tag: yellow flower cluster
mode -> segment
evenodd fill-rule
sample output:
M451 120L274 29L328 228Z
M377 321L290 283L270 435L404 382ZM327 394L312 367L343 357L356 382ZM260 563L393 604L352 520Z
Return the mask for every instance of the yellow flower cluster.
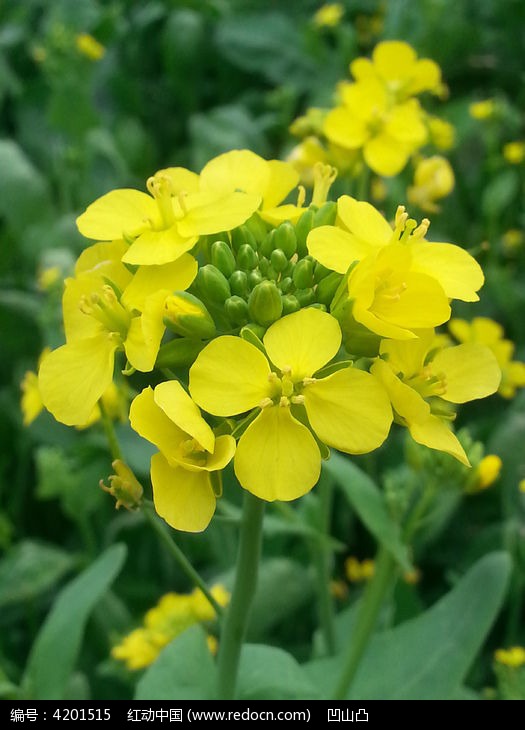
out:
M426 91L439 95L444 91L438 64L429 59L420 59L409 44L399 41L383 41L376 46L370 59L362 57L356 59L349 65L354 81L342 81L337 87L337 104L331 111L311 110L306 117L295 121L290 131L306 139L291 153L290 160L296 161L299 171L308 170L308 163L329 161L342 170L358 170L362 163L376 173L386 177L397 175L405 166L412 155L435 136L440 136L441 148L445 148L453 140L453 130L448 123L428 115L422 107L417 96ZM434 124L434 132L429 128Z
M155 509L173 528L195 532L206 529L222 491L221 472L231 461L240 486L263 500L293 500L313 489L331 447L350 454L365 454L382 446L394 421L407 428L418 443L446 452L468 465L468 458L450 427L456 404L492 394L500 384L500 369L491 348L473 341L454 346L435 338L434 328L450 320L450 300L476 301L484 276L476 261L458 245L427 242L428 220L418 226L400 206L392 226L370 205L342 195L336 203L326 200L336 172L327 164L315 167L312 201L308 206L296 172L289 163L265 160L246 150L235 150L211 160L198 175L182 168L162 169L147 181L148 194L135 190L113 190L95 202L77 219L80 232L96 241L83 252L64 288L63 309L66 344L43 357L37 383L44 406L61 422L79 427L88 423L94 408L112 382L116 362L127 377L139 370L141 390L130 405L129 419L133 429L158 449L150 462ZM135 506L141 491L122 467L109 486L121 504ZM283 202L290 193L297 203Z
M196 589L190 594L167 593L163 596L156 605L145 614L142 626L134 630L122 639L120 643L113 647L111 653L112 657L125 663L129 670L139 670L151 664L167 644L194 624L213 621L216 615L212 607L200 589ZM226 606L229 600L229 594L222 585L212 586L211 593L220 606ZM215 641L213 636L209 636L209 642L210 650L214 650Z
M520 646L516 646L506 649L497 649L494 655L495 661L499 664L513 668L519 668L525 664L525 648Z

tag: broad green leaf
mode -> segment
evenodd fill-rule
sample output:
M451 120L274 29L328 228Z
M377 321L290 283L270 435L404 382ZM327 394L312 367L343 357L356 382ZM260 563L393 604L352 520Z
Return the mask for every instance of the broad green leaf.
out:
M135 698L137 700L207 700L215 698L216 674L215 665L207 643L205 633L201 627L197 625L191 627L172 641L161 653L157 659L148 669L138 683Z
M301 667L291 655L279 648L263 645L246 644L242 650L238 677L237 700L274 700L317 699L317 690Z
M412 567L408 554L407 547L402 541L399 527L389 516L383 495L373 480L351 461L338 453L333 452L330 460L323 464L323 468L332 476L363 523L377 540L381 544L389 551L404 571L410 571Z
M20 232L32 224L45 218L50 209L49 191L45 179L32 163L21 148L13 141L5 139L0 141L0 169L2 173L0 177L0 213L8 222L14 231Z
M51 699L58 700L63 698L78 656L86 623L93 608L106 591L121 569L126 555L125 545L117 544L109 548L90 566L64 588L59 595L39 632L31 650L23 682L24 694L33 699Z
M372 640L360 666L348 698L364 700L369 699L451 699L455 697L500 610L506 591L512 564L507 553L495 552L486 556L476 563L451 591L423 614L390 630L379 633ZM316 685L322 687L327 697L333 689L342 668L342 656L317 660L304 667Z
M73 556L53 546L28 540L19 543L7 553L0 563L0 608L32 601L37 597L51 588L73 567L75 560Z
M510 169L506 169L491 179L484 190L482 198L482 209L485 215L489 217L498 216L503 210L509 206L517 194L519 189L519 177L516 170Z

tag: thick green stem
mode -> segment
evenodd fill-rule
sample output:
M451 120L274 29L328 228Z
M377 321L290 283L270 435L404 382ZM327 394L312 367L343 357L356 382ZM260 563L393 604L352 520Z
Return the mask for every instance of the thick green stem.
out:
M374 575L367 587L359 605L355 625L341 675L333 695L333 699L340 700L346 699L350 688L361 660L375 627L377 619L385 597L391 586L395 577L396 569L395 561L389 552L381 547L376 562Z
M163 522L153 513L153 506L149 503L143 501L143 513L147 520L151 526L177 563L193 584L199 588L207 599L219 617L223 614L223 608L215 599L204 581L194 568L181 550L171 537Z
M333 601L330 589L331 577L332 551L327 541L316 540L312 542L317 581L318 608L321 628L325 646L325 650L328 655L334 655L336 645ZM319 528L322 535L329 535L333 493L333 481L324 474L318 486L319 500Z
M238 550L235 581L230 603L226 613L220 639L218 663L219 698L226 700L234 699L241 650L247 629L250 611L257 583L258 569L261 549L264 502L245 491L243 513Z

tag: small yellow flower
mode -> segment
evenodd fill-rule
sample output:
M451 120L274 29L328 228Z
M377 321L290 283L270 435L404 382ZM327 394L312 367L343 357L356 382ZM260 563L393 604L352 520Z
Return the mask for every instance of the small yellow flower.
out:
M110 486L106 487L101 479L99 483L100 487L105 491L112 495L116 500L116 510L123 506L130 511L138 508L142 499L143 493L142 485L138 481L129 466L120 460L114 460L112 464L115 474L109 477Z
M322 6L317 10L313 17L313 21L314 25L320 28L323 27L335 27L340 23L344 15L344 7L339 3L330 3Z
M316 375L338 352L342 338L338 322L330 315L313 308L306 308L278 320L267 331L263 339L266 355L253 345L238 337L225 336L215 339L202 350L190 370L190 392L195 401L212 415L229 417L249 412L256 416L239 439L234 462L236 476L243 487L266 501L296 499L312 489L320 475L321 455L314 434L323 443L348 453L365 453L379 447L388 434L391 421L391 410L385 393L368 373L347 367L325 377Z
M487 99L471 103L469 106L469 113L471 117L477 120L485 120L493 118L497 110L497 102L493 99Z
M516 646L506 649L498 649L494 655L495 661L500 664L513 668L519 668L525 664L525 648L520 646Z
M413 185L407 189L407 196L410 203L417 205L424 211L433 212L439 211L439 207L435 202L450 194L454 187L455 179L451 164L444 158L438 155L421 160L417 163L414 175Z
M317 138L313 136L309 136L293 148L289 154L287 159L299 173L302 182L309 187L313 185L314 179L314 167L317 162L324 163L327 161L327 152Z
M345 560L345 573L348 580L352 583L367 581L373 577L375 570L375 562L371 559L367 559L360 561L352 555Z
M49 291L62 277L62 270L57 266L51 266L53 267L44 268L39 272L37 281L38 287L41 291Z
M473 257L460 247L449 243L427 242L424 237L430 224L426 218L419 227L407 214L403 206L399 206L394 225L390 225L372 205L345 195L338 198L338 226L323 226L313 229L308 236L307 242L309 253L326 267L344 274L355 261L360 261L390 245L406 249L403 258L411 258L410 271L436 280L448 298L474 302L479 299L477 292L484 283L483 271ZM401 265L401 260L395 265L398 269Z
M430 141L440 150L446 151L451 149L455 143L455 128L451 123L438 117L429 115L427 118L427 124L430 136Z
M90 60L95 61L99 61L105 54L105 47L100 43L91 35L87 33L80 33L75 38L75 43L78 51Z
M513 141L504 145L503 150L503 155L506 161L510 164L514 165L521 164L525 158L525 142L521 141Z
M379 352L384 359L377 359L371 367L371 373L381 381L389 394L398 423L408 428L413 439L418 443L450 454L466 465L470 463L458 439L440 417L445 415L448 404L458 404L485 397L497 391L501 377L501 371L493 354L488 347L474 343L463 344L436 350L433 330L418 332L418 339L406 341L382 340Z
M155 508L158 514L176 529L192 532L200 532L207 527L215 511L216 497L209 473L222 470L232 459L235 451L235 441L231 435L221 435L216 438L211 428L202 417L198 408L177 381L169 381L160 384L153 391L151 387L145 388L132 402L130 410L130 421L132 428L159 448L160 452L153 456L151 462L151 475Z
M509 229L503 234L502 239L502 243L504 250L508 253L513 253L519 249L523 245L525 238L523 231L519 229Z
M519 491L524 494L525 494L525 479L521 479L518 485L518 487Z
M498 393L505 398L509 399L514 397L518 388L525 387L525 363L513 360L515 347L513 342L504 338L504 331L500 324L488 318L482 317L476 317L470 323L461 319L452 319L449 324L450 333L461 343L476 343L481 344L489 348L495 356L502 373L501 382L498 389Z

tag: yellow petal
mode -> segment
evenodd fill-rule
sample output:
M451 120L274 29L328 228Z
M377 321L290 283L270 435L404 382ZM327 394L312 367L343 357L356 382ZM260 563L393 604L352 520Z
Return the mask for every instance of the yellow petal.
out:
M171 193L176 196L179 192L191 193L199 191L199 175L182 167L173 167L160 170L155 175L168 177L170 181Z
M392 420L392 412L387 393L378 380L368 373L356 369L346 368L305 387L304 392L306 410L311 426L321 441L342 451L357 454L369 452L379 447L387 437Z
M127 249L127 245L122 239L109 242L100 242L92 245L82 251L75 264L75 275L91 270L97 267L102 263L109 261L115 261L119 262Z
M368 132L366 126L362 120L343 107L338 107L329 112L324 122L323 129L324 133L330 141L346 149L356 149L362 147L368 138Z
M183 388L178 381L168 381L157 385L154 391L154 401L171 420L181 429L191 436L210 453L214 452L215 438L212 430L200 414L200 410Z
M112 381L114 365L114 355L118 342L104 332L93 337L69 343L53 351L42 361L39 372L39 387L44 405L57 420L68 425L84 425L90 418L93 408Z
M140 316L132 318L124 345L127 357L132 366L142 372L150 372L154 366L165 330L165 326L163 322L164 303L169 292L161 290L146 298L144 302L144 310Z
M300 177L298 172L290 163L278 160L270 160L267 163L270 174L266 190L263 194L263 209L272 208L279 205L296 186L299 182Z
M430 415L425 421L409 424L409 430L412 437L416 442L433 449L439 450L449 454L457 459L466 466L470 466L470 463L459 441L453 432L449 429L447 425L436 416Z
M166 290L170 292L186 290L194 280L198 268L196 260L189 254L185 253L175 261L160 266L154 265L139 268L126 288L120 301L129 309L135 309L142 311L144 307L145 299L159 290Z
M413 48L405 42L392 40L394 41L384 41L376 45L373 52L372 57L376 72L385 80L408 79L412 74L417 57Z
M382 340L380 347L380 354L385 355L389 367L396 373L402 373L404 378L409 378L420 373L424 366L426 357L433 345L435 334L433 329L426 330L417 330L417 339L406 341Z
M286 204L277 207L264 209L259 213L261 218L265 221L277 227L281 222L290 221L295 224L307 208L294 205L295 204Z
M103 326L99 320L81 311L80 302L83 297L89 298L91 294L97 291L102 283L98 277L87 274L65 280L65 286L62 301L64 327L66 339L68 343L93 337L104 332Z
M151 387L147 387L132 401L129 415L132 428L141 436L155 445L173 465L180 462L179 444L187 439L187 434L173 422L155 402L154 393Z
M418 101L415 98L410 100L396 106L392 111L384 127L384 132L385 136L389 137L396 143L402 143L406 145L409 152L411 152L423 144L427 138L427 129L424 123L423 113Z
M392 237L392 228L385 219L372 205L367 202L357 200L347 195L342 195L337 202L337 210L338 216L347 229L358 238L372 247L379 247L388 243Z
M150 221L155 222L158 218L158 209L155 200L147 194L133 189L119 189L110 192L93 202L76 221L78 229L85 237L104 241L123 238L125 233L144 227L149 227Z
M406 289L400 293L398 300L391 301L385 298L374 301L373 311L376 316L400 327L411 329L421 329L434 327L447 321L450 316L450 306L442 288L436 280L428 275L410 272L400 272L397 277L391 276L394 287L398 280L406 285Z
M190 370L189 389L192 397L199 406L211 414L219 416L230 416L240 414L257 406L269 393L269 385L268 377L270 369L267 359L256 347L238 337L230 336L222 336L209 343L199 354Z
M186 236L180 234L178 226L175 225L168 229L156 231L147 231L136 238L122 258L125 263L136 265L160 265L173 262L191 249L197 240L197 236L192 234Z
M235 456L235 473L241 485L256 496L267 501L281 500L286 501L295 499L307 493L317 483L320 474L321 458L318 446L310 431L293 417L287 407L271 406L263 410L242 436L239 442Z
M353 77L357 80L373 77L374 71L373 65L369 58L359 57L350 63L350 71Z
M216 157L206 164L200 174L200 189L206 191L212 191L220 195L237 190L262 196L267 190L271 175L271 171L267 161L249 150L232 150ZM228 230L227 226L218 230Z
M184 200L187 212L178 223L178 230L182 236L195 237L212 234L231 229L243 224L259 207L261 200L261 196L242 192L231 192L224 195L224 188L221 194L214 192L203 192L190 195Z
M410 246L413 257L412 270L427 274L438 280L448 297L465 301L478 301L479 297L476 293L482 286L484 282L484 277L482 269L473 257L466 251L460 247L452 244L419 242Z
M394 409L409 425L416 422L424 422L430 415L430 407L417 391L404 383L393 372L389 364L378 358L372 366L370 371L384 386Z
M412 94L418 94L426 90L433 91L437 91L441 84L441 71L438 65L433 61L429 59L419 59L416 63L412 71L411 79L404 89L405 93Z
M312 375L329 362L338 352L342 337L340 328L336 319L329 314L313 308L305 308L287 316L274 323L267 331L263 339L264 345L269 358L280 370L291 367L291 378L295 382Z
M230 435L220 435L216 439L213 453L209 455L203 468L208 471L217 471L223 469L232 459L235 453L236 447L236 440Z
M352 262L364 258L370 251L370 245L349 233L334 226L321 226L313 229L308 235L307 244L309 253L324 266L344 275Z
M476 399L483 398L497 391L501 378L501 371L495 357L488 347L474 343L468 343L444 349L438 352L431 363L432 369L435 373L444 373L446 377L446 393L442 395L443 399L455 403L462 403Z
M174 529L190 532L201 532L207 527L215 511L216 500L208 473L204 472L190 472L179 466L172 467L161 454L155 454L151 461L151 475L155 508L158 514Z
M407 162L411 152L410 148L404 143L397 141L389 135L382 133L369 140L365 145L363 151L364 158L366 163L373 171L382 176L389 177L397 175L403 169Z

